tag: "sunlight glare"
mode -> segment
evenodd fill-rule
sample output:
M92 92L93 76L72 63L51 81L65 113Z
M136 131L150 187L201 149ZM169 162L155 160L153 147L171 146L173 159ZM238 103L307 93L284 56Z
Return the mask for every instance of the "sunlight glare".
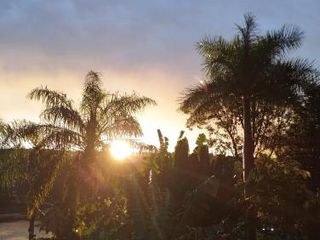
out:
M116 140L112 142L110 146L110 150L113 157L117 160L121 161L123 160L132 154L132 149L129 144L125 141L120 140Z

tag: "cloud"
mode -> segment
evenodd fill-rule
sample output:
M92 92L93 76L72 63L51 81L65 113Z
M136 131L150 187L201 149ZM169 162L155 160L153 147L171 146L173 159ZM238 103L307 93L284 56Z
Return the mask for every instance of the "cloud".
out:
M298 24L306 34L305 44L298 54L313 59L318 59L320 34L318 29L320 5L317 0L295 1L282 1L272 0L265 2L250 0L239 1L207 0L198 1L186 0L144 0L138 1L126 0L122 1L114 0L57 0L53 1L31 0L12 0L10 1L0 1L0 71L0 113L5 119L27 115L30 104L25 99L26 92L39 85L45 85L65 91L76 99L80 97L81 83L86 72L92 69L103 73L106 88L130 91L132 89L157 99L161 103L157 108L157 126L167 127L169 122L179 130L183 127L184 117L176 112L177 107L176 100L183 88L195 83L201 75L201 61L195 50L195 43L207 35L221 35L227 38L232 37L235 31L234 23L240 23L244 13L250 11L254 13L262 30L279 28L284 23ZM31 105L30 116L35 113L36 105ZM7 107L9 101L11 107Z

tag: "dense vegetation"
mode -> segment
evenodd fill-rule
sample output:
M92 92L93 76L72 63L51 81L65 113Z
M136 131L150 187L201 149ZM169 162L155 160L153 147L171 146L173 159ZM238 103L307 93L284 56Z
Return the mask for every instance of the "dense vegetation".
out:
M320 239L320 85L318 72L307 60L291 59L288 52L300 46L303 33L296 27L286 26L262 35L258 33L254 17L246 14L243 26L237 26L237 33L230 42L221 37L204 39L196 44L204 64L204 80L197 85L186 90L179 100L180 110L189 115L187 127L202 127L207 134L199 134L195 149L189 149L189 143L182 130L176 144L174 152L168 152L168 140L158 129L159 147L132 142L141 151L131 156L126 162L116 162L110 154L109 143L114 139L136 137L142 134L136 115L147 106L156 104L152 99L134 94L120 94L103 91L100 74L90 71L86 77L79 109L65 94L44 87L31 90L29 97L44 104L40 124L24 120L1 124L0 181L2 201L13 196L23 203L30 224L28 237L34 240L34 221L39 218L42 229L52 233L56 240L97 239L199 239Z

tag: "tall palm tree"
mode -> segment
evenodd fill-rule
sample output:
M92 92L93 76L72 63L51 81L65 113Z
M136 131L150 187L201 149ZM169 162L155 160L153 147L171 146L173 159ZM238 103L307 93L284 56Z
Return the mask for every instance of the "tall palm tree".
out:
M136 115L148 105L155 104L155 101L148 97L140 96L135 93L129 94L110 93L103 90L100 76L97 72L90 71L86 76L83 91L82 98L79 109L75 108L73 101L67 98L66 94L48 89L47 87L41 87L32 90L29 95L29 99L40 100L46 105L41 114L42 123L38 124L27 124L23 127L20 136L27 136L36 132L41 132L41 138L38 145L40 147L69 150L76 150L81 153L79 157L82 166L90 172L90 166L95 164L95 158L97 151L103 147L106 141L109 141L115 138L138 136L143 134Z
M18 121L13 123L9 129L9 138L14 142L23 142L27 145L32 146L31 157L35 159L41 150L55 150L48 153L50 155L57 155L61 162L72 159L76 165L73 177L75 177L83 196L86 197L90 195L89 191L96 182L98 171L96 163L96 157L99 151L101 151L106 142L116 138L135 137L141 135L142 131L136 115L148 105L157 104L151 98L140 96L135 93L129 94L110 93L103 90L100 76L97 72L90 71L86 76L83 91L82 98L79 109L75 108L73 101L67 98L67 94L51 90L46 87L35 88L29 93L28 98L41 101L46 105L41 113L41 123L36 123L25 121ZM46 180L41 185L39 192L35 193L31 205L30 213L34 213L36 208L40 208L49 193L61 164L55 163ZM85 190L83 183L90 183L91 185ZM31 232L30 236L33 237L33 229L31 224ZM33 220L35 215L30 214ZM46 159L50 162L50 156ZM56 161L56 157L52 160Z
M44 133L41 144L50 147L76 149L84 151L86 157L89 157L91 153L103 146L104 140L109 140L120 137L138 136L143 134L135 114L142 110L148 105L155 104L155 101L146 97L137 95L136 93L130 94L132 95L106 92L102 88L102 82L98 73L91 71L87 74L84 86L80 108L76 109L72 100L68 99L66 94L51 90L46 87L34 88L29 95L29 99L40 100L45 104L45 108L40 115L42 120L42 124L27 124L24 130L26 134L30 133L36 130Z
M244 26L237 25L237 33L230 42L222 37L204 39L197 44L198 51L202 57L205 74L208 80L203 84L187 89L180 100L180 109L190 115L189 122L198 124L206 118L218 119L225 110L236 114L243 129L243 173L244 181L247 181L249 175L254 166L254 147L253 137L257 130L255 118L259 111L256 106L267 104L275 106L287 105L301 97L301 87L305 82L314 80L314 70L307 61L298 59L288 59L287 52L300 46L303 34L298 28L291 26L284 26L275 31L269 31L263 35L258 34L256 22L252 15L248 14L244 17ZM255 239L255 230L248 231L248 239ZM247 188L245 196L250 197L250 192Z

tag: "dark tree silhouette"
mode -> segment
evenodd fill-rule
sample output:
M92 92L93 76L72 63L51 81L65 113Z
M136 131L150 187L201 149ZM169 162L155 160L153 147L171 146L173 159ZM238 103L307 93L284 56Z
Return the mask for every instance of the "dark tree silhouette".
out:
M283 26L280 30L270 31L263 35L258 34L256 23L254 17L248 13L245 17L244 26L237 25L238 32L232 40L228 41L221 37L204 39L197 44L198 50L203 59L204 71L208 79L205 83L186 90L180 100L180 109L190 115L189 121L197 122L197 117L204 116L215 118L219 117L221 109L232 112L237 112L243 128L243 175L245 183L254 166L254 144L253 137L255 133L255 115L256 105L261 102L276 106L285 105L300 98L300 89L305 83L314 79L314 69L307 61L299 59L290 59L286 57L287 52L300 46L302 38L302 33L298 28L291 26ZM248 230L247 239L255 239L254 223L247 225L253 229ZM250 189L246 189L245 197L250 198Z

